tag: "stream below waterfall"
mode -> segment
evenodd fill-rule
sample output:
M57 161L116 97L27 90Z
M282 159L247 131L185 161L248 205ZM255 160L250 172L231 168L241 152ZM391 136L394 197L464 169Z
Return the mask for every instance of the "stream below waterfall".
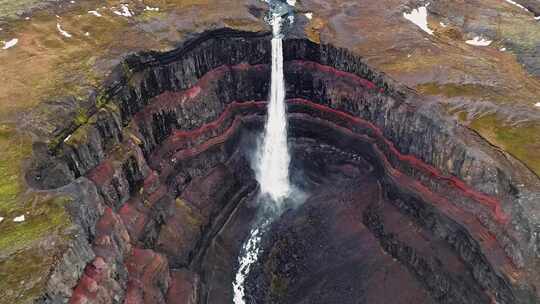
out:
M267 116L262 143L259 147L253 166L255 170L257 180L260 186L260 197L259 202L266 204L263 209L271 211L256 219L248 238L243 245L238 260L239 266L233 284L234 304L245 304L245 293L244 284L252 264L256 262L260 252L260 243L262 235L272 221L284 207L285 202L291 193L291 188L289 176L290 155L287 143L287 119L285 99L285 84L283 68L283 37L282 28L284 20L282 6L272 8L270 22L272 26L273 37L271 41L272 48L270 100L268 104Z

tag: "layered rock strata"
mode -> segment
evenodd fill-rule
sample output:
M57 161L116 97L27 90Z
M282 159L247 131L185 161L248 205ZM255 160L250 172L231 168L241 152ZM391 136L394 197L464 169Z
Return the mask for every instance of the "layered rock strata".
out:
M84 265L75 271L77 281L60 272L57 280L68 287L49 286L42 302L103 303L231 303L230 284L240 246L254 215L257 187L249 162L253 147L244 141L262 127L269 85L269 35L222 30L204 34L167 53L142 53L127 58L112 74L96 101L89 120L81 126L69 125L58 131L54 147L47 153L37 153L26 178L30 184L39 189L61 188L70 193L79 191L72 184L88 183L99 198L81 195L80 208L93 203L92 211L72 212L80 225L91 254L63 260L56 268ZM347 234L369 239L370 248L350 258L373 257L393 267L397 273L394 285L415 278L406 289L421 302L458 303L529 303L536 300L535 286L540 282L535 271L538 257L537 220L533 194L539 192L539 179L514 159L494 149L475 134L446 118L439 107L372 69L348 51L291 38L284 43L285 71L294 165L312 175L301 182L324 185L303 208L286 214L272 229L294 229L294 216L305 217L308 210L325 210L339 202L321 202L320 197L337 191L332 179L325 181L326 165L341 159L336 180L346 176L348 184L369 189L342 196L348 204L327 219L338 220L343 212L355 214L344 227L311 225L311 229L337 238L327 246L340 245ZM283 275L279 267L259 271L262 284L270 284L270 294L253 291L254 299L268 301L297 301L292 292L286 299L275 290L295 290L297 281L275 286L265 275ZM291 258L295 251L277 246L273 257L264 256L262 262ZM265 249L273 248L274 233L271 229ZM308 267L308 271L295 274L299 280L316 269ZM309 238L309 234L292 237L294 241ZM415 228L400 229L396 222ZM375 275L369 279L375 284L379 278ZM379 297L376 291L364 296ZM361 200L351 199L357 195L366 197Z

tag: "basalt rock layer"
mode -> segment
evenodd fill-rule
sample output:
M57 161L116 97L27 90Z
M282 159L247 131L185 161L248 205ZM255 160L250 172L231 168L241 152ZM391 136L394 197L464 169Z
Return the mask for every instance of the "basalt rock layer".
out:
M361 59L345 50L300 39L289 39L284 42L285 71L293 166L306 174L294 178L310 196L305 205L285 213L267 233L262 258L248 282L249 298L255 302L297 303L318 301L322 303L384 302L385 276L389 276L388 286L404 294L403 304L412 299L420 303L528 303L538 301L536 289L540 281L536 271L539 253L537 208L532 194L539 192L539 179L523 165L484 142L480 137L443 116L441 107L368 67ZM42 303L230 303L237 257L256 212L257 184L250 166L254 136L263 126L269 83L270 40L268 34L221 30L202 34L168 53L141 53L128 58L114 70L84 124L71 124L58 129L48 149L35 145L35 156L26 176L28 183L37 189L61 189L68 193L78 193L78 209L71 212L81 229L72 249L58 262L55 283L48 286L41 299ZM325 293L317 295L309 278L321 274L336 286L325 285ZM342 259L333 254L345 248Z

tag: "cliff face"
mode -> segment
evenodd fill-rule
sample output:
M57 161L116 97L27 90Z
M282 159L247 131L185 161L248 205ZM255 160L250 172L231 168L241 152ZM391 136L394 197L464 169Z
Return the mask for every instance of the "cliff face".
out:
M77 120L77 113L58 119L71 123L53 133L47 149L35 145L34 158L25 177L34 188L76 196L70 212L81 233L69 244L73 250L65 252L55 268L52 283L44 290L41 302L104 303L196 303L203 301L230 303L230 282L241 243L252 219L257 186L249 163L252 146L246 142L262 125L269 85L269 36L265 34L222 30L205 33L170 52L131 55L114 70L100 94L88 105L84 121ZM269 232L257 277L251 278L252 294L255 300L298 302L294 294L312 296L299 286L323 264L337 266L336 261L304 255L302 265L286 259L316 246L308 240L320 232L328 238L328 249L346 245L349 235L368 239L370 246L358 247L351 261L373 256L375 261L395 268L394 288L404 281L415 280L406 288L422 302L457 303L530 303L538 300L534 290L540 282L535 271L540 247L533 194L540 191L537 177L513 158L493 148L474 133L455 124L444 115L441 107L369 67L349 51L296 38L284 42L285 70L294 166L306 171L306 191L313 185L323 185L303 207L285 214ZM348 205L340 206L338 200L323 201L325 196L339 192L342 178L352 187L365 187L363 191L342 193ZM343 226L322 225L329 219L338 224L344 213L355 213ZM290 275L289 266L312 265ZM365 273L374 285L385 279ZM295 222L301 218L318 219L313 223ZM382 296L376 292L362 295L368 298ZM322 211L341 206L325 216Z

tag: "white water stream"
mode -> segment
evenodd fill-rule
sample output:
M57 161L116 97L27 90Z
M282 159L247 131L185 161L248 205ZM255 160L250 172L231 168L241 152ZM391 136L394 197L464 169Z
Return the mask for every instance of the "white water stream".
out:
M266 221L251 230L248 240L244 243L239 259L239 267L233 283L233 295L234 293L233 302L235 304L246 304L244 297L245 295L245 288L244 283L250 271L251 265L258 260L260 252L260 243L262 234L266 229L270 221Z
M289 178L289 169L290 157L287 144L287 123L285 97L285 84L283 70L283 56L281 27L283 20L280 15L275 14L271 21L273 30L272 47L272 58L270 100L268 106L268 111L264 134L263 142L258 151L256 169L257 179L261 188L261 194L270 198L269 203L277 204L274 209L279 210L284 200L289 196L291 189ZM239 258L239 266L233 285L234 297L233 304L245 304L245 290L244 283L250 271L251 265L257 261L260 253L260 245L261 237L272 219L267 218L256 223L255 227L251 230L249 238L243 245Z

